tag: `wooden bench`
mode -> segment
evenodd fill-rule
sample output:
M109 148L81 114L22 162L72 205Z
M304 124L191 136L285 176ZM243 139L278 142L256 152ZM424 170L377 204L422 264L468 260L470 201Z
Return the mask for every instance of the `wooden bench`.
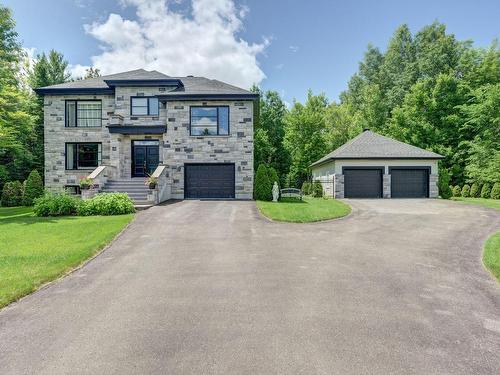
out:
M300 189L292 188L286 188L280 190L281 197L288 198L297 198L302 200L302 193Z

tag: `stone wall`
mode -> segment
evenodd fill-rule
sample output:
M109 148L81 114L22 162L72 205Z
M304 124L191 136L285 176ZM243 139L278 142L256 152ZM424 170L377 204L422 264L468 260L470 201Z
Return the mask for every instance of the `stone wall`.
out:
M430 174L429 179L429 198L437 198L439 197L438 184L438 175L436 174Z
M237 199L251 199L253 195L253 101L240 102L214 101L207 102L197 101L172 101L167 103L167 132L163 138L163 161L169 168L169 174L172 184L172 197L180 199L184 198L184 163L235 163L235 191ZM230 136L190 136L189 128L190 116L190 106L201 106L230 105L229 117L230 121Z
M343 199L344 197L344 175L342 174L334 174L334 198L339 199Z

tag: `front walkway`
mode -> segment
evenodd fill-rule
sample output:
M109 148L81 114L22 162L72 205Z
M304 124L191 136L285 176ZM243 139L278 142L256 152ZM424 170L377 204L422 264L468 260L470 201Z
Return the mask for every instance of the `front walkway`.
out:
M0 367L2 375L23 374L315 374L494 374L500 362L500 286L489 276L480 263L481 245L490 233L500 228L500 215L497 211L437 200L369 200L349 202L355 207L353 214L344 219L314 224L288 224L272 223L260 217L254 202L186 201L164 206L157 206L138 214L137 220L109 249L79 271L0 312Z

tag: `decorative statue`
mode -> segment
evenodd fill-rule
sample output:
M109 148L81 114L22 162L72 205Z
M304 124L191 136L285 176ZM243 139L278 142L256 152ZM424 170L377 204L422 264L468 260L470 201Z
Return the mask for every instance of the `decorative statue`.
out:
M275 181L272 189L273 201L273 202L277 202L279 197L279 188L277 182Z

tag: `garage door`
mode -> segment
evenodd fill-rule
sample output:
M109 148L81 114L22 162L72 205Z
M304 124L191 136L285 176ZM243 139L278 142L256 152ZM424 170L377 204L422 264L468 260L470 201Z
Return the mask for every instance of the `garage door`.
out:
M185 164L185 198L235 198L235 168L234 164Z
M390 168L391 180L391 197L396 198L424 198L428 197L428 189L429 173L427 169L396 169Z
M347 198L382 198L382 169L349 169L345 168L343 172L344 176L344 196Z

